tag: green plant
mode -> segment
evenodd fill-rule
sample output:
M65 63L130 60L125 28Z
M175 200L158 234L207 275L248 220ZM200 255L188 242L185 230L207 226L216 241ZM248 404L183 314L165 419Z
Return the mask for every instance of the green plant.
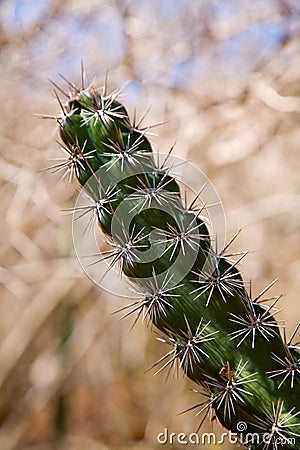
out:
M123 317L132 314L154 324L162 335L161 340L172 347L155 365L159 371L165 368L181 368L199 387L203 400L193 407L205 417L213 411L224 427L242 435L244 444L255 448L300 448L300 424L298 416L300 411L300 366L299 349L291 342L282 337L280 331L281 324L275 320L279 298L265 299L264 295L273 283L257 296L253 297L251 287L245 283L237 267L245 254L241 254L237 260L232 260L227 245L219 252L213 249L212 241L208 228L196 207L196 201L189 205L182 199L179 185L170 173L167 157L161 165L156 162L145 129L140 129L139 124L131 123L124 105L118 100L119 90L109 93L94 86L77 88L68 81L69 93L62 92L66 97L63 101L59 100L61 110L57 120L66 156L64 160L52 167L53 171L66 170L65 174L69 179L76 178L90 199L90 206L80 211L83 215L87 210L95 213L99 226L108 237L109 249L99 257L109 261L109 268L117 263L142 295L123 309ZM252 441L247 433L258 433L259 442ZM246 423L247 430L239 428L241 423ZM266 433L269 439L261 440ZM182 264L173 265L179 259Z

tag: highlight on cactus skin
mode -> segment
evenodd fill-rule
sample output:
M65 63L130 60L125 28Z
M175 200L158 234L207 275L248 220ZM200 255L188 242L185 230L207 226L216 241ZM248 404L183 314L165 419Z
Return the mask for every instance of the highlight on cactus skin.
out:
M154 153L147 137L148 129L130 119L126 109L119 99L121 88L108 93L106 80L102 89L94 84L78 87L67 80L67 92L55 85L60 109L57 119L62 145L62 159L50 169L70 181L76 178L86 202L74 209L74 214L86 220L86 228L96 222L106 237L107 250L97 253L93 261L87 265L97 272L97 264L104 263L106 268L101 275L101 280L111 269L118 270L127 276L135 290L134 298L118 312L123 317L134 316L134 324L139 318L147 324L152 324L159 334L159 340L166 345L166 354L153 365L157 373L163 370L183 371L197 386L195 390L195 404L191 407L201 418L199 429L206 416L217 417L224 427L239 434L242 444L253 449L300 448L300 348L293 342L298 328L287 339L283 323L276 320L280 297L267 297L273 282L257 295L253 295L251 284L244 281L238 267L246 253L232 254L228 248L235 236L220 251L203 215L207 205L200 204L200 194L189 204L185 192L174 175L171 152L164 158ZM241 422L247 424L242 431L239 426Z

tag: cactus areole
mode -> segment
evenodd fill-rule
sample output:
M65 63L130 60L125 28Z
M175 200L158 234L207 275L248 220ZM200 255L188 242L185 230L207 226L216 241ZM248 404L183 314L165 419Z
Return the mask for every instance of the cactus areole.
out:
M217 252L207 225L202 216L197 197L189 205L177 181L171 174L168 157L157 162L147 136L148 130L130 119L126 109L119 99L120 90L107 93L106 84L100 89L93 84L79 88L68 82L68 92L59 91L67 97L59 99L60 111L57 120L65 158L52 167L53 171L62 171L68 179L77 179L89 201L89 206L81 210L82 216L91 211L107 240L108 249L98 254L98 260L105 261L109 270L118 267L130 280L139 296L121 309L122 318L131 315L154 325L166 345L166 354L153 365L158 370L182 370L195 384L195 405L189 408L202 415L201 424L206 416L216 417L226 429L239 434L244 445L252 449L287 448L300 448L300 366L299 349L293 342L297 328L289 340L285 335L282 323L276 319L278 297L266 298L272 283L258 295L253 296L251 285L243 280L238 267L245 254L240 254L233 259L227 245ZM240 423L247 424L241 430Z

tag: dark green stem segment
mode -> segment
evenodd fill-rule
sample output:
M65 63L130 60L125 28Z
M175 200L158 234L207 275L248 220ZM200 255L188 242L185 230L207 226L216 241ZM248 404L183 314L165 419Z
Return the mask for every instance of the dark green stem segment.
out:
M142 295L140 299L123 308L124 317L132 313L154 324L162 335L162 341L168 345L166 355L155 364L158 370L180 368L199 386L196 409L206 415L213 413L227 429L238 434L244 444L254 448L300 448L300 420L298 416L300 408L300 362L298 348L281 337L280 324L275 319L278 297L265 302L262 293L255 298L239 272L238 265L243 256L234 261L226 254L227 248L218 253L213 248L209 232L199 213L183 201L179 186L167 167L167 158L160 167L156 162L144 130L131 123L125 107L117 100L118 91L109 94L91 86L85 89L72 88L68 99L63 105L58 121L67 159L57 169L65 168L70 177L75 176L92 202L99 226L109 238L110 250L107 255L111 265L117 263Z

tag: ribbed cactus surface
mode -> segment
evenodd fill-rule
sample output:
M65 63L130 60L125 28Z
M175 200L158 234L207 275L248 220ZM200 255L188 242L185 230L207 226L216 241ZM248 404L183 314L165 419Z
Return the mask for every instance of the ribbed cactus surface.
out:
M212 412L226 428L241 435L240 423L247 424L243 433L244 444L253 448L300 448L300 360L297 346L285 336L283 324L276 319L280 297L268 298L268 290L272 284L257 296L253 296L251 284L244 281L238 267L245 254L232 257L227 245L218 251L214 249L209 231L195 202L188 206L178 183L170 173L167 157L161 164L156 163L146 131L131 121L125 108L118 98L119 90L108 93L105 87L100 89L93 85L77 88L69 82L67 97L59 101L61 110L57 118L65 158L52 169L63 170L69 179L76 178L90 200L90 210L95 216L100 227L107 237L108 250L99 255L99 260L106 260L109 268L117 265L135 286L139 296L120 311L121 316L132 315L154 325L159 331L160 339L166 346L166 354L154 365L157 370L183 370L195 383L195 412L208 417Z

